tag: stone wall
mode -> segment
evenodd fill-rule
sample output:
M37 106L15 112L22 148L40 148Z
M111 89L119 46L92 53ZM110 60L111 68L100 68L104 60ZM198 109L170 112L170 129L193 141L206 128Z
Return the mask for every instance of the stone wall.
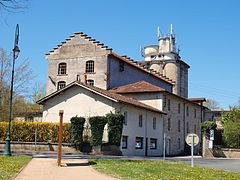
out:
M36 144L33 142L11 142L11 149L12 153L23 153L38 154L42 154L46 153L49 154L54 153L52 154L57 153L58 146L57 143L43 143L37 142ZM69 144L65 144L63 143L62 149L62 153L65 154L70 154L79 153L74 149L69 147ZM5 142L0 142L0 152L4 152L5 144Z

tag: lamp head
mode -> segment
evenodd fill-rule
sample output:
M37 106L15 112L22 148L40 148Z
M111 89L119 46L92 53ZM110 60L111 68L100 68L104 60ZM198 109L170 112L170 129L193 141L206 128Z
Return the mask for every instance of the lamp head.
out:
M15 60L17 58L20 52L20 50L18 46L15 46L13 50Z

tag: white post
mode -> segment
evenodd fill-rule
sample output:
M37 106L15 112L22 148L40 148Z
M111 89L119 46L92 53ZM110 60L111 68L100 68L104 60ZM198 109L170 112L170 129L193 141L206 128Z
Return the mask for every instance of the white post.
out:
M165 154L166 144L165 140L166 142L166 134L164 132L163 139L163 160L165 160Z
M194 147L194 138L195 136L193 134L192 140L191 153L191 167L194 167L193 157Z

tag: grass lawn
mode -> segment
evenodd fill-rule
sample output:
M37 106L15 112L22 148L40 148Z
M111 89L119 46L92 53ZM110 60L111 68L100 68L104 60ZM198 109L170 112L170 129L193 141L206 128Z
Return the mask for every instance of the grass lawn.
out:
M11 178L14 174L18 173L21 168L31 160L31 157L25 156L9 156L11 157L0 156L0 180L7 180L11 179Z
M198 179L202 179L206 180L213 179L217 180L224 179L229 180L240 179L240 173L236 173L228 172L220 170L215 170L206 168L196 167L192 168L189 164L187 164L180 162L172 162L159 160L157 161L144 160L146 161L130 160L120 160L98 159L90 159L89 161L96 170L103 173L110 175L117 178L126 179L145 179L149 180L164 179L191 179L195 180Z

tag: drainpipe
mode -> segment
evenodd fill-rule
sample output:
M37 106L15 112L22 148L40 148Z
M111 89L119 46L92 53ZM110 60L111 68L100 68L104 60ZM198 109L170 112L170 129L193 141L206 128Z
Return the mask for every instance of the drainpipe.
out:
M185 117L186 103L184 103L183 106L183 129L184 133L183 134L184 138L183 136L184 142L184 153L185 151L186 144L185 141L186 133L185 120L186 122Z
M146 116L145 125L145 135L144 139L145 143L145 149L144 147L145 151L144 152L145 156L148 156L148 146L147 142L148 144L147 139L147 125L148 121L147 110L145 112Z

